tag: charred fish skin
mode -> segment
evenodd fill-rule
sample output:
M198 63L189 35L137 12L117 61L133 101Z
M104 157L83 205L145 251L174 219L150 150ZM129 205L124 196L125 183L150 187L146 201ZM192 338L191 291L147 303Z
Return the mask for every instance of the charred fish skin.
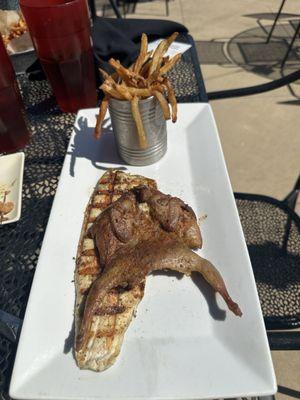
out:
M91 236L90 231L94 223L103 211L132 188L143 185L156 188L156 181L136 175L130 175L122 171L114 170L108 170L99 180L91 197L85 212L76 258L75 281L76 300L75 307L75 342L77 337L81 323L86 297L93 283L103 272L104 263L100 262L99 253ZM89 369L102 372L114 363L120 351L124 336L138 305L144 295L144 281L127 291L112 290L104 298L101 306L96 309L92 321L91 329L88 333L89 339L89 345L87 349L79 351L75 350L75 356L78 366L83 369Z

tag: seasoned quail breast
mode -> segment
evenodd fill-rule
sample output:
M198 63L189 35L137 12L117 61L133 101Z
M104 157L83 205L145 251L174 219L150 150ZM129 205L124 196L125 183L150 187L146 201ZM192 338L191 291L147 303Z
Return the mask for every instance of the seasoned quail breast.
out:
M156 188L156 181L135 175L130 175L121 171L110 170L104 174L97 184L86 209L76 259L75 282L76 293L75 316L75 336L77 337L81 323L87 295L94 281L100 277L104 270L105 258L101 261L93 238L91 238L90 228L103 211L129 190L140 185ZM106 294L101 305L95 310L90 328L87 333L88 345L85 349L75 349L75 357L80 368L102 371L111 366L116 359L120 351L124 336L137 307L144 294L144 281L142 280L135 286L127 290L120 288L114 288ZM147 213L147 206L140 204L139 206ZM113 241L109 243L113 246Z
M102 211L96 216L86 234L85 256L91 270L95 271L96 264L99 272L93 275L79 305L76 329L76 341L75 346L78 366L101 370L110 366L119 353L123 338L134 311L142 297L145 280L148 274L156 270L174 270L189 276L194 272L198 273L222 296L230 310L238 316L242 315L240 308L230 297L222 277L213 264L192 251L192 249L202 247L201 233L193 210L180 199L160 192L155 187L153 182L149 180L148 185L136 186L132 185ZM115 183L118 172L111 172ZM134 177L127 175L129 181ZM147 179L139 177L140 181ZM135 183L139 180L135 176Z

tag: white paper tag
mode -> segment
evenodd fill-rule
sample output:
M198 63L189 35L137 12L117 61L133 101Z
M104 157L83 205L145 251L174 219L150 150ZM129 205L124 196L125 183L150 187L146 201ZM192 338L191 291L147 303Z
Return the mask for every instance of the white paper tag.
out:
M179 53L183 53L188 50L191 46L191 45L183 43L177 42L176 41L172 43L169 48L165 55L171 57ZM148 51L150 51L156 49L156 48L163 39L158 39L154 41L153 41L148 44Z

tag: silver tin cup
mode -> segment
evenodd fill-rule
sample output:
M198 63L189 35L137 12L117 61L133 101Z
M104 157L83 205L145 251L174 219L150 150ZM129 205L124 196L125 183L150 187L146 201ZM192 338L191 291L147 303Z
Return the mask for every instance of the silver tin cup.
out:
M167 148L167 137L166 122L161 108L155 96L139 101L139 108L147 141L147 148L141 150L139 143L139 137L137 131L135 122L132 115L131 104L129 101L124 101L111 98L109 102L109 108L112 126L115 134L118 150L121 157L127 164L142 166L151 164L161 159L166 152Z

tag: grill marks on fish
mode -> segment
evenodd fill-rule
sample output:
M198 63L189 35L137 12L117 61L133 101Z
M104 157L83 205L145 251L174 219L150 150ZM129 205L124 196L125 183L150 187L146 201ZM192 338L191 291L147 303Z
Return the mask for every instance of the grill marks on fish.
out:
M77 254L75 275L76 297L75 319L76 333L79 327L86 297L93 282L101 273L101 269L98 255L93 239L90 238L88 232L93 223L100 214L123 194L136 186L145 185L151 187L156 188L156 182L150 179L135 175L130 175L121 171L110 170L106 172L98 182L86 210ZM125 332L132 318L135 314L136 308L143 296L144 292L144 282L128 290L112 291L106 296L102 305L94 317L89 336L89 346L87 351L83 352L76 352L76 357L79 367L83 368L87 368L99 371L106 369L114 362L120 351ZM147 206L143 204L140 206L147 211Z

